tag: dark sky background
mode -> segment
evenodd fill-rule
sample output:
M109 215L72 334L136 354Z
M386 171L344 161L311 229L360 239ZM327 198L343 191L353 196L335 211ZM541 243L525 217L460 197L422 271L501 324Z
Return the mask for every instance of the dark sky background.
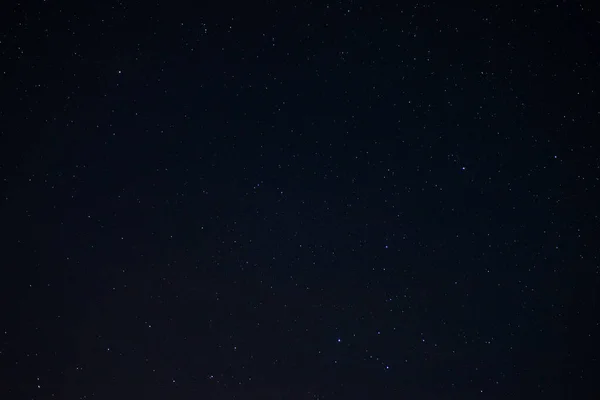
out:
M0 5L0 398L5 399L507 399L598 399L600 314L598 310L600 155L596 138L599 128L600 19L597 7L571 1L483 4L402 3L365 1L204 3L97 1L31 1Z

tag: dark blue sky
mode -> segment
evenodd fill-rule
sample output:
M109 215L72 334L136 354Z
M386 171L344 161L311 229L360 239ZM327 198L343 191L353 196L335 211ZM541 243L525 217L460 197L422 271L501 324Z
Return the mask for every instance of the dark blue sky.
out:
M0 283L0 392L2 398L127 399L411 399L595 398L599 368L594 344L598 339L598 212L600 159L595 137L599 126L598 103L599 29L597 8L566 1L555 3L447 5L425 2L400 4L363 2L195 5L158 3L38 1L7 5L0 13L0 248L4 270Z

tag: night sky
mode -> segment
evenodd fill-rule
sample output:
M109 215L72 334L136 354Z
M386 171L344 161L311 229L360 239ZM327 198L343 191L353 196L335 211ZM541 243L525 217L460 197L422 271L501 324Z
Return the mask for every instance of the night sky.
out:
M598 395L600 320L597 289L600 285L600 153L595 136L600 132L600 8L570 1L458 5L354 1L202 3L97 1L35 1L0 6L0 397L4 399L293 399L594 399Z

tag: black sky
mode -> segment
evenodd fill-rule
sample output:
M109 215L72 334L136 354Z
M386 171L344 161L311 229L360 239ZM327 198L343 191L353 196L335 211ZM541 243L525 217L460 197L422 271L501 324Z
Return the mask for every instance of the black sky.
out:
M486 4L360 2L254 2L211 5L168 2L69 2L35 1L0 5L0 295L0 398L5 399L417 399L597 399L600 370L594 345L598 340L600 154L596 138L599 126L600 20L597 7L569 1Z

